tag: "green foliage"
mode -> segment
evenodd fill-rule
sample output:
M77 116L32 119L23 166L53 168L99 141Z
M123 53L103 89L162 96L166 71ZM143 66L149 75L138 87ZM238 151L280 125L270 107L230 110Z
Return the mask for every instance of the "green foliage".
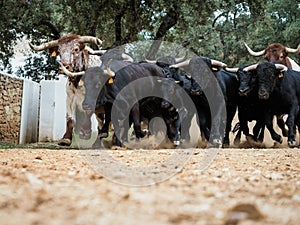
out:
M10 70L10 60L13 56L13 47L19 39L26 35L33 43L37 44L59 38L62 34L73 33L97 36L104 41L104 48L111 47L140 40L151 40L158 38L168 42L183 43L190 43L186 46L196 53L223 61L232 67L255 62L259 59L248 55L242 41L246 41L254 50L261 50L274 41L295 48L300 42L300 5L298 0L270 0L266 1L260 0L226 0L180 0L169 1L163 0L116 0L112 1L104 0L95 1L89 0L81 1L65 0L0 0L1 25L0 41L0 70ZM55 72L57 68L55 61L49 57L48 53L44 52L39 60L37 56L28 54L27 65L18 69L18 75L31 78L38 81L47 77L56 78ZM291 56L299 62L299 55ZM151 49L155 53L155 49Z

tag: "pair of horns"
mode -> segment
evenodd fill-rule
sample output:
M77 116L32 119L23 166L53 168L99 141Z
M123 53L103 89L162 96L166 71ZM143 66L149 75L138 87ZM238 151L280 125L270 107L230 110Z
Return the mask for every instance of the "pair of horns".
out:
M182 62L187 59L188 55L188 52L186 52L184 56L179 58L175 58L175 62L178 63ZM146 59L144 60L148 63L156 64L157 62L157 60L150 60Z
M259 64L257 63L258 64L253 64L249 66L244 68L243 71L248 72L256 69ZM275 64L276 69L283 71L287 71L288 69L285 65L281 64ZM237 73L237 72L239 68L230 68L226 67L225 70L229 72L236 73Z
M58 38L58 40L54 40L37 46L38 45L33 45L33 44L29 42L29 46L32 47L30 48L36 51L40 51L51 48L58 46L59 40ZM102 43L102 42L99 38L91 36L79 36L78 38L78 42L83 43L89 43L99 45L103 44Z
M190 59L179 63L171 65L170 68L179 68L184 67L189 65L190 61ZM222 62L217 60L211 59L211 65L214 66L220 67L223 68L227 67L227 64L226 64Z
M255 70L259 64L254 64L252 65L251 65L247 67L246 67L242 70L246 72L250 71ZM275 68L282 71L287 71L288 69L285 65L281 64L275 64Z
M253 56L261 56L265 54L266 53L266 49L259 51L256 52L254 51L244 42L245 47L246 47L248 52ZM300 43L297 48L297 49L286 47L285 48L286 52L289 53L299 53L300 51Z
M67 69L60 61L56 61L59 63L60 67L60 68L63 72L63 73L69 77L74 77L78 76L86 74L85 73L85 71L77 72L72 72ZM115 76L115 72L111 70L110 65L112 60L109 60L107 67L108 68L104 70L104 73L110 76L110 77L114 77Z

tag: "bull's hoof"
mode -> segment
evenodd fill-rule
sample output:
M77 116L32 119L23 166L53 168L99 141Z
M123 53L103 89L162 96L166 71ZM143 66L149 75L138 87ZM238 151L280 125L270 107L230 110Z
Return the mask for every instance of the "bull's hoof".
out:
M63 139L59 140L58 145L63 146L70 146L72 143L71 139L65 138L61 138Z
M283 140L281 136L279 135L274 135L273 140L274 140L280 143L281 145L283 141Z
M234 142L234 145L238 146L240 143L240 139L236 138L235 137L233 144Z
M102 133L101 133L97 136L100 138L107 138L108 137L108 133L106 132Z
M98 137L93 144L92 147L94 149L98 149L102 147L102 143L100 139Z
M89 131L87 132L81 131L79 133L79 138L85 140L89 140L91 137L91 133L93 132Z
M173 143L175 146L179 146L180 145L180 141L173 141Z
M222 141L219 139L212 139L214 140L210 143L208 143L207 147L210 148L221 148L222 146Z
M221 146L222 145L222 141L219 139L213 139L213 144Z
M137 132L136 133L136 138L143 138L147 135L147 131L142 130Z
M227 143L223 143L222 148L229 148L229 144Z
M288 141L288 146L291 147L296 147L297 145L296 146L296 141L294 140L290 140L292 141Z

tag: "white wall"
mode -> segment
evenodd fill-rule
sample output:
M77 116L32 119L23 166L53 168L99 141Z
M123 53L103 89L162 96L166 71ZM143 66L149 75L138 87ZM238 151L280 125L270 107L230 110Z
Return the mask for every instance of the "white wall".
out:
M37 142L38 140L38 122L39 116L38 112L39 104L39 98L40 88L39 84L30 80L24 79L23 82L23 91L22 102L21 117L20 136L19 143L28 143Z
M55 81L51 80L44 80L40 82L41 87L40 108L40 112L39 135L39 141L41 142L48 141L52 141L59 140L63 135L65 131L66 121L66 86L67 78L60 76L60 79Z

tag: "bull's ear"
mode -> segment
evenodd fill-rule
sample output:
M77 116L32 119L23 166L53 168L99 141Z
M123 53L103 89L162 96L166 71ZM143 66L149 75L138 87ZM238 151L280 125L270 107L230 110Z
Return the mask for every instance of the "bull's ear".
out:
M99 82L97 82L95 87L97 88L95 89L99 89L101 85L101 84L100 80Z
M280 70L280 71L277 76L279 78L283 78L284 76L284 72L288 70L288 69L285 65L279 64L275 64L276 69L279 70Z
M49 53L50 53L52 57L56 57L58 54L58 47L54 47L49 49Z

